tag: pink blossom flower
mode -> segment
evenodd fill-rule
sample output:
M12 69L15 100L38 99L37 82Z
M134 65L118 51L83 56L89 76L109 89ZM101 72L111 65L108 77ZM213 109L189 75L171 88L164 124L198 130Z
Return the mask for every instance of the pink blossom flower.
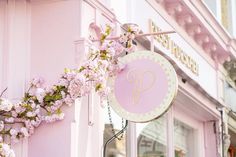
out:
M78 74L74 79L70 81L70 85L68 87L68 92L69 92L71 97L74 99L78 97L81 97L83 95L83 91L81 90L82 86L87 82L84 81L86 81L85 77L82 75Z
M69 81L63 78L59 79L59 80L57 84L59 86L63 86L67 87L69 85Z
M12 117L7 117L9 118L5 118L5 121L9 123L13 123L14 122L14 118Z
M33 78L31 82L31 84L37 88L41 88L42 87L44 83L44 79L40 77L36 77L38 78Z
M35 114L37 113L33 112L30 111L26 113L26 116L29 117L35 117L37 115Z
M73 99L68 95L67 94L66 98L63 99L63 100L65 103L66 104L70 106L73 104L74 104L74 99Z
M34 95L36 96L37 100L41 103L42 103L44 98L46 94L45 90L41 88L37 88Z
M115 52L115 55L120 55L124 50L124 46L118 42L112 42L112 45L110 45L114 48Z
M17 136L18 135L18 131L15 129L10 129L10 135L13 136Z
M64 118L64 113L58 113L60 114L55 114L49 115L44 117L44 121L47 123L51 123L59 120L63 120Z
M25 111L26 110L23 106L22 108L22 104L20 103L16 103L18 104L14 104L14 108L16 112L17 113L21 113Z

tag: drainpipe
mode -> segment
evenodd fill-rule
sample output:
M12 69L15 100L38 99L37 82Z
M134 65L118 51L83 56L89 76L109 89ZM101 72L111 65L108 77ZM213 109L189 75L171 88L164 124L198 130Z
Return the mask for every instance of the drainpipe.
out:
M220 112L221 126L221 138L222 148L221 146L222 152L222 157L224 157L224 152L225 154L224 147L224 117L223 113L224 115L223 110L224 112L223 108L218 108L219 113Z
M222 157L224 157L224 128L223 117L224 119L223 114L223 108L220 108L219 110L221 118L221 133L222 147Z

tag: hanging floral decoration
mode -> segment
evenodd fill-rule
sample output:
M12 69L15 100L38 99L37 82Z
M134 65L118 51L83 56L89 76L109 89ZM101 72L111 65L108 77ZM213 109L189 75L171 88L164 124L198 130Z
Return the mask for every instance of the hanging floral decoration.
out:
M82 97L88 94L94 89L100 97L101 101L105 100L111 89L107 86L107 78L115 75L125 67L119 63L119 56L125 52L129 52L134 51L135 46L133 43L135 36L139 31L137 27L129 27L127 31L116 40L110 40L109 38L113 30L111 26L106 26L105 31L101 33L100 48L92 47L86 53L86 58L82 64L78 69L66 69L59 79L57 83L51 87L45 87L44 82L42 78L35 78L30 83L30 87L20 102L16 103L12 103L9 99L3 98L4 91L0 96L0 157L14 157L15 155L10 146L16 143L23 138L27 138L33 134L35 128L39 127L40 124L45 123L50 123L64 119L64 114L62 110L62 106L74 104L75 99Z

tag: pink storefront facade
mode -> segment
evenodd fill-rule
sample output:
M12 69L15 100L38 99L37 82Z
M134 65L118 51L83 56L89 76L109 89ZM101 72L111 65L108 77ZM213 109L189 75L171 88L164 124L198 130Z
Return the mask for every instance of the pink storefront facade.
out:
M160 31L173 31L177 33L167 35L142 37L137 39L138 50L151 50L164 56L173 64L178 76L178 93L172 106L162 118L143 124L129 123L128 129L125 135L125 142L114 148L121 151L109 152L114 156L125 157L139 157L157 155L154 157L222 157L222 133L220 108L224 107L223 96L223 80L222 63L234 54L235 46L233 42L228 42L229 38L227 33L213 20L215 20L205 7L201 1L197 2L185 0L143 0L137 1L133 0L116 2L112 0L102 1L94 0L1 0L0 6L0 91L8 87L5 96L13 100L21 98L28 87L28 83L33 77L40 76L44 77L48 85L53 84L62 73L64 68L71 68L78 67L82 61L84 54L89 47L96 44L91 42L91 38L97 38L96 33L107 24L113 24L116 31L115 35L119 35L125 23L136 23L144 33ZM65 108L65 120L51 124L42 124L30 138L23 140L13 146L17 157L101 157L104 141L106 120L108 116L106 112L106 105L101 106L99 98L94 92L78 101L73 105Z

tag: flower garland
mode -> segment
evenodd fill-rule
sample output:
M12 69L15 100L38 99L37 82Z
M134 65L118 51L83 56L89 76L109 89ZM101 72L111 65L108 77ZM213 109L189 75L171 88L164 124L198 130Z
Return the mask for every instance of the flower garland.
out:
M65 69L65 72L61 76L58 82L51 87L44 87L44 82L42 78L36 78L31 81L29 90L25 94L23 98L20 102L14 104L6 98L2 98L3 92L0 96L0 157L15 157L14 151L9 147L13 144L17 143L20 139L29 137L34 133L34 129L44 122L49 123L64 119L64 114L62 111L62 106L68 105L72 105L76 99L84 96L88 94L93 90L97 92L101 99L101 101L104 101L111 89L107 85L107 78L115 75L121 71L125 66L119 63L119 56L124 52L129 52L134 51L135 45L133 44L133 40L138 32L138 28L136 27L128 28L127 32L120 36L118 40L107 40L111 34L113 29L107 25L105 30L101 35L101 45L99 48L91 47L88 53L86 51L86 59L78 69Z

